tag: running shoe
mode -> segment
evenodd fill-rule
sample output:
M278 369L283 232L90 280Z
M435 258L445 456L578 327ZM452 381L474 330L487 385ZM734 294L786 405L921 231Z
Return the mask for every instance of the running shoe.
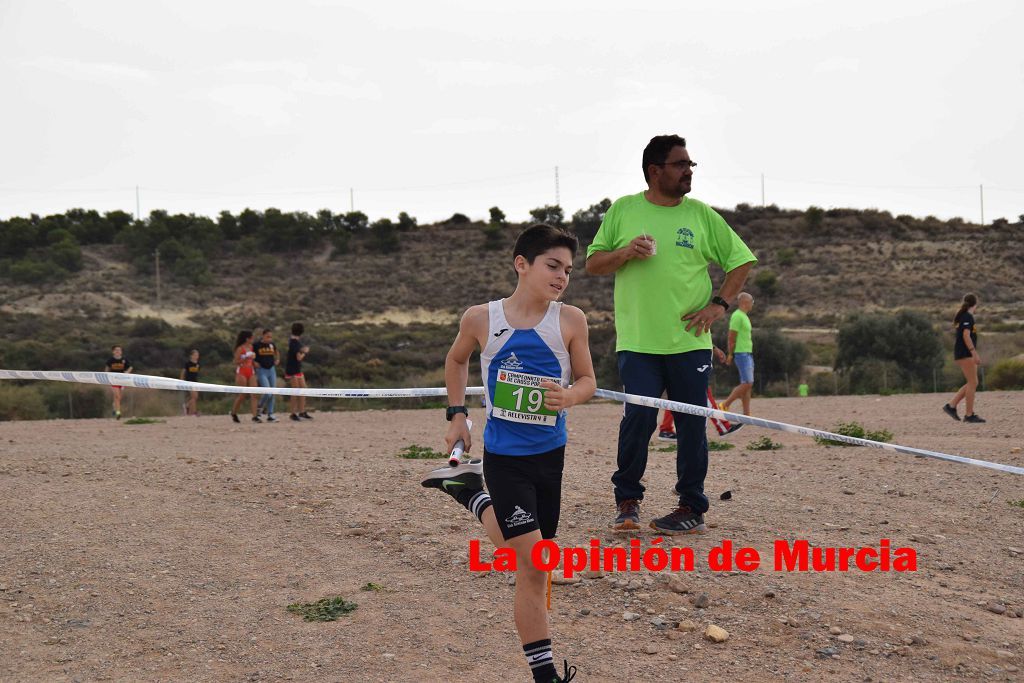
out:
M737 431L743 427L743 423L734 423L724 432L723 436L729 434L733 433Z
M706 529L703 514L693 513L688 506L680 506L664 517L655 519L650 522L650 527L662 533L669 534L685 534L704 533Z
M239 417L236 413L232 412L230 413L229 413L234 423L240 423L240 421Z
M308 412L304 411L300 413L299 412L298 416L303 419L312 420L313 418Z
M633 499L627 499L617 503L618 514L614 522L613 527L613 531L633 531L639 529L639 513L640 501Z
M422 487L438 488L453 496L457 495L461 490L483 489L482 459L473 459L453 467L445 465L429 472L421 481Z
M116 410L115 412L114 410L115 418L120 421L122 414L120 410Z
M956 408L952 407L948 403L943 406L942 410L956 421L960 421Z
M986 423L987 421L976 414L972 414L964 417L963 422L968 423Z
M268 414L267 419L266 417L266 422L271 423L280 421L272 414Z
M258 415L253 415L251 419L252 422L257 423L262 423L262 421Z
M574 679L577 672L577 667L568 665L567 660L563 660L564 672L562 676L555 676L550 683L568 683Z
M660 431L657 437L658 440L663 441L676 441L677 437L676 433L671 431Z
M297 414L293 413L289 415L289 419L292 421L300 422L302 420L301 419Z

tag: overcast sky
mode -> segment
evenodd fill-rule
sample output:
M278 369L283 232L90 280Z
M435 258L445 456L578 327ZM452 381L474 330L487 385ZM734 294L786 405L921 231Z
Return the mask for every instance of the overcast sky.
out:
M673 132L685 136L696 168L692 195L716 206L761 202L761 173L767 201L784 207L845 206L980 220L979 185L984 184L985 219L1024 215L1024 51L1020 46L1024 2L920 2L644 2L642 8L619 2L261 2L0 0L0 217L62 211L72 207L135 211L138 184L143 215L156 208L210 215L243 207L348 211L353 187L355 208L377 219L405 210L425 222L460 212L480 218L495 204L516 220L526 220L528 209L556 201L555 166L565 212L643 189L640 154L651 135Z

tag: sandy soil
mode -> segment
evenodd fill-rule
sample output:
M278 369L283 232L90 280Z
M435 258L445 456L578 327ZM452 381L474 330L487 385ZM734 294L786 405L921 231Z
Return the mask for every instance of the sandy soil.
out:
M232 424L226 416L169 419L165 424L131 426L107 420L0 423L0 680L123 680L528 681L511 616L512 587L504 574L470 574L465 560L470 537L485 538L470 515L439 491L419 488L418 475L439 463L400 459L396 452L410 444L437 446L445 423L437 411L320 413L312 423ZM771 558L774 539L807 539L820 546L876 546L883 537L918 550L917 573L783 573L766 566L748 574L710 572L702 560L692 574L619 574L555 586L552 613L556 658L577 665L581 681L1021 679L1024 661L1024 523L1024 509L1007 504L1024 498L1024 477L950 463L859 448L824 448L802 437L746 428L730 437L738 449L711 454L709 534L678 540L702 554L726 538ZM941 396L917 396L757 400L753 406L763 416L827 428L848 420L895 432L897 442L1024 466L1024 393L991 392L978 402L988 426L956 424L940 412ZM565 545L624 542L606 531L614 512L609 485L619 406L598 403L573 410L560 540ZM643 522L671 507L674 455L653 450ZM308 623L286 611L287 604L336 595L358 602L358 610L331 623ZM785 447L773 452L747 451L744 446L767 433ZM727 629L730 639L717 645L702 637L708 623ZM379 592L359 590L370 581L385 587Z

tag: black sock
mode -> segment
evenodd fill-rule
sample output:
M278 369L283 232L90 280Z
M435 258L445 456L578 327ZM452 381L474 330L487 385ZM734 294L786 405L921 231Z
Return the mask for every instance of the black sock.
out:
M554 665L550 639L544 639L523 645L524 654L531 669L535 683L551 683L552 680L557 679L558 675Z
M472 489L468 490L461 490L452 496L460 503L476 516L482 522L482 515L487 508L492 505L490 495L481 489Z

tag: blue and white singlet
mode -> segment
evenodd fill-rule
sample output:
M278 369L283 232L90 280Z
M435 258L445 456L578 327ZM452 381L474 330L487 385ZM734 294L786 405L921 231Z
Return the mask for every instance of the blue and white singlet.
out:
M487 452L503 455L537 455L557 448L567 443L566 411L553 412L543 408L544 390L537 387L540 381L548 379L567 388L570 384L571 367L560 324L561 302L551 301L543 319L533 328L514 330L505 318L502 299L488 303L489 322L488 343L481 353L481 374L486 390L487 419L484 434L484 444Z

